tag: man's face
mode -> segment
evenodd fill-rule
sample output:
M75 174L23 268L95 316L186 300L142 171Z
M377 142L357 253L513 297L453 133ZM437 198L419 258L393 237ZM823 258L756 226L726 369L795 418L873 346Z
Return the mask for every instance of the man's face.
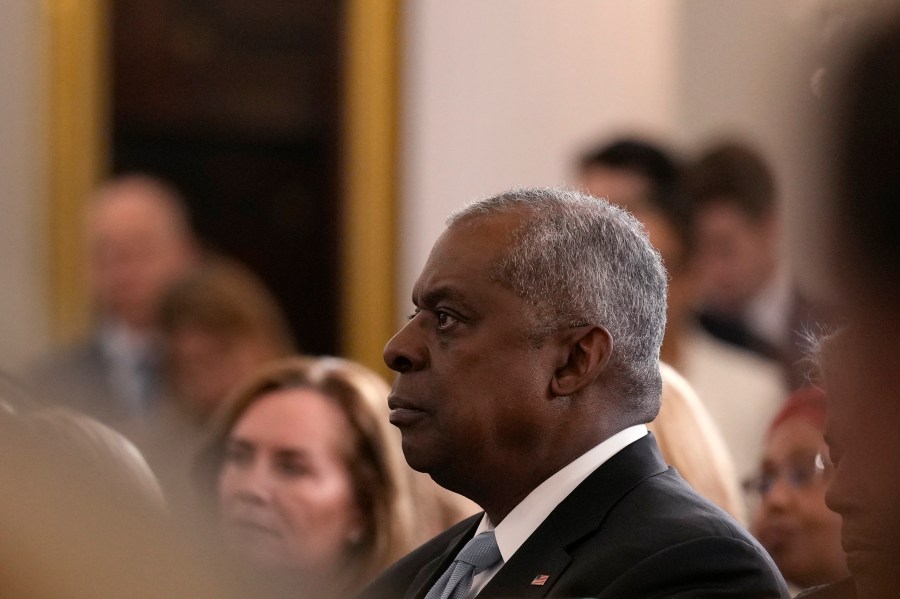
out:
M103 311L138 329L152 326L161 296L170 285L187 271L193 256L187 240L179 230L166 206L150 192L137 185L111 189L98 199L89 216L90 265L97 298Z
M699 280L701 301L705 307L729 315L740 315L753 297L774 274L777 263L777 241L774 222L771 218L757 223L730 204L722 202L712 204L700 210L696 216L697 236L697 250L696 263Z
M445 231L434 247L412 293L416 308L407 325L388 342L383 355L388 366L398 372L389 401L391 422L401 430L404 453L412 468L431 474L440 484L466 495L467 485L476 485L503 475L505 465L519 463L532 447L538 430L549 425L552 406L550 384L555 368L551 355L552 341L537 347L527 336L534 315L524 300L491 278L490 267L504 253L510 229L521 221L519 215L500 215L457 225Z
M900 377L896 374L900 353L898 343L873 329L848 336L844 345L827 354L825 365L828 407L826 437L835 467L835 472L826 494L826 504L843 517L842 543L847 555L848 565L859 585L874 584L876 588L895 585L900 578L897 566L900 562L900 433Z

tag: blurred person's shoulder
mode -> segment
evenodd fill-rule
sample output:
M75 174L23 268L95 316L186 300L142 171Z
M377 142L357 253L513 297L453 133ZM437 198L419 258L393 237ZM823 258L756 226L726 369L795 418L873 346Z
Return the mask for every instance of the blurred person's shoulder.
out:
M21 374L21 379L39 405L63 405L92 414L102 415L113 404L109 382L109 368L99 339L94 335L89 335L68 344L51 349L28 364Z
M25 371L25 375L31 378L39 376L51 377L56 374L71 374L93 370L102 370L104 363L104 353L98 337L94 335L89 335L63 345L57 346L40 355L29 364Z

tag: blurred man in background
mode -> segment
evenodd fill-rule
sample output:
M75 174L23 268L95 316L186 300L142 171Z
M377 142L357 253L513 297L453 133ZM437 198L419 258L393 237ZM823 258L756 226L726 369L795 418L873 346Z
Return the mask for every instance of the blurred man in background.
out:
M186 208L177 192L161 181L142 175L128 175L113 179L100 186L88 203L85 218L91 293L95 312L92 327L88 335L71 346L54 352L37 362L27 375L38 397L48 402L68 405L115 425L138 420L152 408L161 395L160 363L157 335L157 314L163 293L195 264L197 251Z
M797 388L805 382L807 374L804 359L808 333L817 331L825 319L821 310L799 294L793 279L782 259L776 185L773 173L761 154L744 143L729 141L708 146L687 170L686 185L689 198L695 205L699 320L707 331L718 338L781 362L791 388Z
M671 155L655 143L636 138L621 138L603 144L584 153L579 163L578 177L582 187L594 196L603 197L633 213L644 226L651 242L660 253L670 276L666 328L660 358L677 369L695 389L709 411L731 450L739 476L743 478L752 474L761 449L764 433L786 394L777 364L718 340L702 330L693 315L697 286L695 271L695 245L691 206L683 192L682 168Z

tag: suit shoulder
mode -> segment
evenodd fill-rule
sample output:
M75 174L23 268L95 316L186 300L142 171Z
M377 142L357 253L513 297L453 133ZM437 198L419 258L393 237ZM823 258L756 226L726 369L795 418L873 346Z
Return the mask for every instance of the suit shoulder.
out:
M615 541L617 560L623 567L610 586L609 597L629 596L652 597L678 596L671 589L691 589L687 596L716 596L719 591L725 596L743 588L746 596L773 597L787 596L783 580L771 558L752 536L728 514L699 495L671 469L666 472L646 479L631 492L626 499L611 509L598 536L586 541L584 549Z
M744 596L758 598L786 598L790 596L783 579L769 557L757 544L743 539L716 535L693 539L661 549L632 565L603 590L601 597L626 597L659 598L686 597L723 597Z
M710 536L721 536L739 539L753 544L757 543L742 526L723 510L696 492L671 466L667 471L648 478L635 488L625 500L611 510L610 517L613 522L621 518L621 524L627 526L632 530L644 531L658 537L660 533L673 535L670 541L677 542ZM633 522L632 515L637 512L643 515L639 522Z

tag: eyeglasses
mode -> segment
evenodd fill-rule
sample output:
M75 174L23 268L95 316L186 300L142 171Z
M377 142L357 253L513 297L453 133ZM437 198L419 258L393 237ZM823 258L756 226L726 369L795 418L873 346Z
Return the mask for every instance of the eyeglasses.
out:
M769 494L779 479L783 478L791 488L797 490L806 489L823 480L833 467L822 451L814 454L792 456L783 464L779 466L764 467L760 473L744 481L743 486L744 490L761 498Z

